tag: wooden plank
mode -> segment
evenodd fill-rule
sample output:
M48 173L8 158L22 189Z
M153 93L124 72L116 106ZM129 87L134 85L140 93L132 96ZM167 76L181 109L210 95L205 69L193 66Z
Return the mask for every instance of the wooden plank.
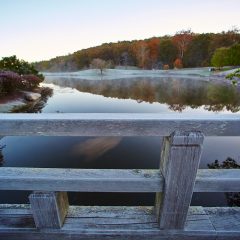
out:
M55 192L56 200L56 205L58 208L58 216L60 225L58 226L62 227L63 223L64 225L65 218L67 215L69 207L68 195L67 192Z
M205 208L206 213L208 214L210 218L212 223L213 223L214 227L217 231L221 231L225 230L230 231L240 231L240 208L238 207L228 208L220 207L216 207L214 208Z
M162 229L184 229L188 211L191 201L196 177L202 151L202 146L204 137L202 133L198 132L180 132L178 131L173 133L170 137L165 137L163 143L160 167L160 169L165 180L163 193L156 193L156 213L158 217L161 230Z
M68 200L67 193L63 192L35 192L29 196L29 198L31 206L31 210L33 214L35 224L38 229L53 228L61 228L68 210Z
M204 135L200 132L188 132L190 131L184 132L182 130L180 131L175 131L171 136L167 138L169 140L169 144L172 146L187 146L198 145L196 146L202 145L202 144L204 140Z
M39 239L46 240L77 239L144 239L142 238L153 239L190 240L200 239L205 240L216 239L224 239L236 240L240 239L240 228L239 226L240 208L213 208L191 207L189 209L186 224L184 230L177 230L171 231L161 230L152 223L157 223L157 219L153 214L153 207L70 207L66 218L66 222L63 229L56 230L44 229L40 231L33 227L33 219L30 221L28 205L0 205L0 239L17 240L35 240ZM19 210L17 218L13 214L13 210ZM143 226L136 229L136 225ZM103 219L104 221L97 221L97 219ZM115 225L114 231L112 227ZM22 214L19 213L22 209ZM127 223L130 219L130 224Z
M32 215L31 208L30 210L30 205L28 204L0 204L0 216L9 215Z
M0 173L0 190L15 190L58 191L87 192L158 192L163 190L163 178L159 170L136 170L92 169L61 169L27 168L14 168L2 167ZM197 174L194 192L240 192L240 169L199 169Z
M207 213L205 211L203 207L189 207L188 214L187 212L187 217L184 229L187 230L194 230L198 231L200 229L206 231L212 232L216 230L215 229L212 224Z
M5 209L5 213L2 217L0 213L0 238L19 240L33 239L67 239L69 238L73 240L78 239L140 239L146 238L155 240L159 239L194 240L196 239L201 240L211 240L215 239L215 231L202 207L191 207L188 214L187 220L186 229L182 230L168 231L160 231L156 217L153 213L153 207L75 207L71 206L64 225L62 229L56 230L43 229L39 231L31 227L30 223L25 223L25 227L18 228L17 226L10 227L10 225L5 226L1 219L9 218L8 222L11 222L11 211L8 217L6 216L6 207L2 207ZM24 223L24 214L22 217Z
M183 131L201 131L207 136L240 136L240 119L238 115L219 115L215 116L203 115L199 116L183 115L180 118L178 114L117 114L101 113L97 114L91 113L72 114L66 113L68 114L0 114L0 135L12 136L19 135L28 136L32 135L43 136L169 136L173 131L181 129Z
M199 169L197 175L194 190L194 192L240 192L240 169Z
M213 225L216 230L217 238L219 240L226 240L224 239L231 240L239 240L240 238L240 207L235 207L237 208L206 208L206 212L209 216L209 218L211 221Z
M51 191L73 191L80 192L78 191L87 192L151 192L151 188L157 190L162 184L162 179L157 171L152 172L151 170L99 170L77 169L51 169L7 168L1 168L0 175L0 190L28 190Z
M164 231L159 232L147 231L133 231L129 232L125 231L125 232L121 231L121 232L117 231L105 232L83 232L81 233L73 231L72 232L66 231L56 232L50 231L46 231L37 232L33 230L25 232L19 230L15 230L11 232L4 230L0 234L0 239L3 240L50 240L48 239L55 240L64 240L68 239L75 240L98 240L102 239L107 240L140 240L144 239L159 240L216 240L216 236L211 233L207 232L174 232L173 233ZM233 240L239 240L238 238Z

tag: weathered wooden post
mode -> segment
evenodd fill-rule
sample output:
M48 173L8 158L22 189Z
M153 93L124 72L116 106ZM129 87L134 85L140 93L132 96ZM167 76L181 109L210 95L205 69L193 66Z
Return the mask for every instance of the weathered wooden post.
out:
M202 133L198 132L180 132L178 131L173 133L170 137L164 137L161 156L160 170L164 178L164 188L162 193L156 193L156 199L155 208L161 229L183 229L184 227L189 207L191 202L195 180L201 156L204 137Z
M64 222L65 217L66 217L69 205L68 201L68 197L66 192L35 192L29 196L29 198L31 206L32 213L34 218L35 224L38 229L42 229L47 228L57 229L61 228Z

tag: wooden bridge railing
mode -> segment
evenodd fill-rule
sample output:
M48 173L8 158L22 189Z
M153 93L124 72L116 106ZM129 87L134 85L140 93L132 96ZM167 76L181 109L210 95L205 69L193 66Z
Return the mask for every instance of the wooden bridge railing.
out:
M37 136L164 136L160 165L160 170L110 170L62 169L0 168L0 190L29 190L33 192L29 197L31 209L26 205L0 205L0 239L103 239L141 239L145 237L153 239L227 239L240 239L240 213L239 208L214 208L190 207L193 192L240 192L240 169L216 170L198 169L202 151L204 136L240 136L240 117L236 115L220 115L213 117L183 117L179 119L179 115L137 114L42 114L38 115L26 114L1 114L0 119L0 135L14 136L18 135ZM154 207L69 207L67 192L156 192L156 201Z

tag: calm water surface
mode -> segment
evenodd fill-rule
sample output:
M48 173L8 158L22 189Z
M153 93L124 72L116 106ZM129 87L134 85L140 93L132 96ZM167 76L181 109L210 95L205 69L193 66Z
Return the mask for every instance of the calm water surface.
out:
M164 78L160 79L154 78L144 78L109 80L82 80L74 78L47 77L43 86L53 88L53 94L47 97L37 105L11 109L14 112L38 112L51 113L55 112L74 113L85 112L112 113L116 112L129 113L179 113L179 118L184 114L215 114L224 113L239 114L240 108L240 91L235 87L195 80ZM0 140L0 145L6 145L2 152L3 158L2 166L9 167L72 168L128 169L135 168L150 169L159 167L159 161L162 139L154 137L150 138L118 138L108 137L97 138L75 137L5 137ZM99 205L152 205L154 201L154 194L112 194L70 193L70 204ZM239 161L240 155L240 138L227 137L221 138L209 137L205 140L203 154L200 167L207 168L207 164L217 159L222 161L229 157ZM194 194L192 205L215 206L227 205L224 194ZM27 193L23 192L1 192L0 199L1 203L27 202ZM9 102L19 100L15 97L12 97ZM0 100L0 109L4 99Z
M176 112L188 114L195 114L240 113L240 89L230 85L211 83L205 81L186 79L162 78L138 78L110 80L83 80L75 78L67 78L47 77L44 86L48 86L54 90L54 94L48 101L45 107L43 107L42 112L101 112L107 112L112 113L116 112L133 113L171 113Z

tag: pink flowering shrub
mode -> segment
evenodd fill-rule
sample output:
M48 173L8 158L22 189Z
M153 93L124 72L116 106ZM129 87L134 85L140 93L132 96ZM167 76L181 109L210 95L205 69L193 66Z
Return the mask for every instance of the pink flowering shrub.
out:
M19 74L9 71L0 71L0 94L3 93L7 93L12 92L18 89L30 89L39 85L39 83L43 81L44 80L34 75L28 75L20 76Z
M6 93L14 91L16 89L21 87L22 83L22 77L17 74L13 72L7 71L4 71L0 72L0 93Z
M38 85L44 80L34 75L24 75L23 77L22 75L23 83L27 88L30 88L38 86Z

